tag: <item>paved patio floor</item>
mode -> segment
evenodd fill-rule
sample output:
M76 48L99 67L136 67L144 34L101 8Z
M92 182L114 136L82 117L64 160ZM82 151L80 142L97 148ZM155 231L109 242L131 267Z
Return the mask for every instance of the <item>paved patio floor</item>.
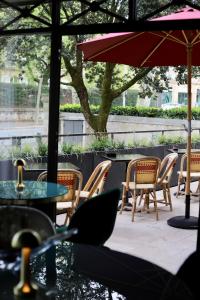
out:
M174 197L174 193L177 189L177 187L172 187L171 191L173 207L173 211L171 212L168 206L166 207L160 204L159 217L159 221L156 221L154 212L148 213L144 212L135 214L135 221L131 223L131 212L124 211L122 214L118 214L113 234L106 243L106 246L110 247L110 248L143 258L155 263L174 273L175 273L190 253L194 251L196 247L197 230L193 230L179 229L172 227L167 224L168 219L174 216L185 216L185 196ZM193 197L192 195L190 207L191 211L190 216L197 216L199 207L199 197ZM197 183L192 183L192 190L195 190Z
M177 189L177 187L172 187L171 191L173 207L172 213L167 206L161 205L159 207L159 221L156 221L155 214L154 212L148 213L144 212L135 214L135 221L131 223L131 212L123 211L122 215L118 213L114 230L112 235L106 243L105 245L115 250L123 252L146 259L160 266L173 273L176 273L179 268L184 261L196 248L197 230L191 230L179 229L172 227L167 224L168 219L174 216L185 216L185 196L174 197L174 193ZM192 195L190 207L191 211L190 216L197 216L199 207L199 197L193 197ZM196 183L191 183L192 190L195 190L197 185ZM61 215L59 218L59 224L61 221Z

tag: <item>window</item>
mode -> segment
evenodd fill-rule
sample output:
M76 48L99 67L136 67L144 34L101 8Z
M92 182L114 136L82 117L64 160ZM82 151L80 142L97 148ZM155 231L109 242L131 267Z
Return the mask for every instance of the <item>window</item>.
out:
M162 104L171 103L172 101L172 91L165 91L161 94L161 98Z
M197 89L196 100L196 106L200 106L200 89Z
M187 105L187 93L181 92L179 92L178 95L178 103L180 104Z

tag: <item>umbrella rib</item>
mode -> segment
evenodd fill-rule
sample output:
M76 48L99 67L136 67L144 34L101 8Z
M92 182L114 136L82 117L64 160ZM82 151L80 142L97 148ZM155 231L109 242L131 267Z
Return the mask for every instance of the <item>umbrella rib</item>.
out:
M200 37L200 33L198 30L196 35L191 42L189 41L186 35L184 30L182 30L182 33L186 41L187 45L189 44L193 46L194 45L198 44L200 41L199 39L198 41L196 40Z
M114 48L127 42L132 39L134 39L143 34L145 33L143 32L141 32L133 36L129 37L128 38L123 40L123 41L118 42L115 44L109 47L98 52L97 52L91 56L88 56L87 60L90 60L96 57L97 56L107 52L110 50L114 49Z
M196 35L192 42L194 44L196 44L200 42L200 40L196 41L200 36L200 32L198 31L196 32L199 34Z
M160 35L162 38L162 39L154 48L143 61L140 65L142 67L146 62L154 53L160 46L162 44L163 44L166 39L168 39L168 35L170 35L170 33L167 33L166 36L162 37L164 36Z
M189 44L189 42L184 30L181 30L183 36L186 42L186 44ZM191 42L191 44L192 44L192 43Z
M170 33L163 31L163 32L167 37L167 39L180 44L185 46L185 43L181 40L171 34L172 31L170 31ZM162 37L164 36L156 32L154 33L155 32L151 32L151 33L160 37Z

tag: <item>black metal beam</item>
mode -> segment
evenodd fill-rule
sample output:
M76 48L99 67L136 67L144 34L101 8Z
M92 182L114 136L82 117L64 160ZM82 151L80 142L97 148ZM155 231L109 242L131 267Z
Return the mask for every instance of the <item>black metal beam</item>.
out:
M84 34L106 33L115 32L124 32L128 31L132 32L137 31L157 31L164 30L162 31L173 30L192 30L200 29L200 23L199 19L195 19L191 20L184 20L164 21L136 21L124 23L110 23L86 25L72 25L62 26L60 30L63 35Z
M62 35L90 34L101 33L120 32L124 32L128 31L132 32L137 31L149 31L172 30L191 30L200 29L200 23L199 19L195 19L191 20L186 20L164 21L136 21L124 23L106 23L102 24L80 25L68 25L62 26L57 27L57 31ZM54 31L54 27L52 25L51 27L41 28L21 29L0 31L0 36L18 35L45 34L50 34Z
M55 0L52 4L52 14L53 30L51 36L51 49L50 72L50 78L49 101L49 116L48 139L48 178L47 176L48 181L55 182L57 181L57 171L58 149L58 141L59 119L59 114L60 82L60 78L61 62L60 55L62 43L62 37L59 31L60 13L59 15L60 7L60 0Z
M59 116L60 94L60 81L61 59L60 55L62 43L62 37L59 31L60 15L60 0L52 0L52 17L53 29L51 35L51 47L50 70L50 78L49 99L49 103L48 142L48 161L47 172L48 170L47 179L50 182L57 182L57 173L58 151L58 145L59 123ZM48 203L48 209L47 213L52 220L56 222L56 203Z

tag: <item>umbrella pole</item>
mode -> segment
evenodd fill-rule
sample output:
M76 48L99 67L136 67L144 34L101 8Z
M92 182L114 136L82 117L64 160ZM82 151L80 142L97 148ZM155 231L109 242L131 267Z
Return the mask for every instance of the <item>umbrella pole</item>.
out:
M191 132L192 100L191 89L192 67L192 45L188 43L187 48L187 59L188 85L188 101L187 120L188 124L187 133L187 172L186 183L185 196L185 216L177 216L172 218L167 221L168 225L172 226L173 227L185 229L197 229L198 227L198 218L196 217L190 216L190 182L191 178L190 173L190 168L191 146ZM200 239L199 237L199 242L196 243L200 243ZM198 235L200 234L198 231Z
M192 65L191 61L192 51L192 45L188 44L187 49L187 70L188 74L187 75L188 80L187 84L188 94L188 98L187 117L188 126L187 131L187 169L186 186L185 195L186 193L185 204L185 218L189 218L190 216L190 183L191 179L190 172L190 167L191 147L191 119L192 113L191 109L192 105L191 84L192 72Z

